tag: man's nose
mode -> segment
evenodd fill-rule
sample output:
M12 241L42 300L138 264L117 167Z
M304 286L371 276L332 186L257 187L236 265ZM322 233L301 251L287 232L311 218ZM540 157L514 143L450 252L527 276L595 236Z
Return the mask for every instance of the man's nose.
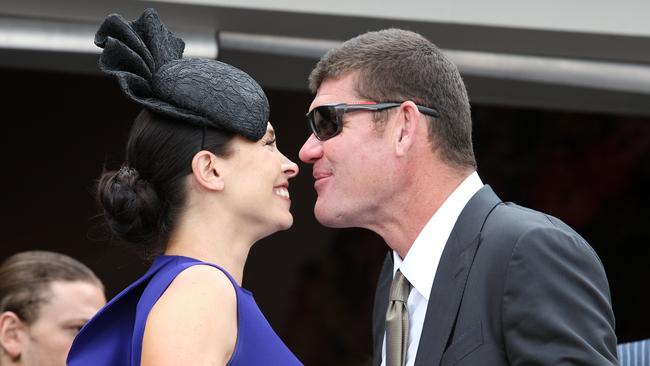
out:
M313 164L317 160L321 158L323 153L322 145L321 141L318 140L312 132L309 137L305 142L299 152L299 157L302 162Z

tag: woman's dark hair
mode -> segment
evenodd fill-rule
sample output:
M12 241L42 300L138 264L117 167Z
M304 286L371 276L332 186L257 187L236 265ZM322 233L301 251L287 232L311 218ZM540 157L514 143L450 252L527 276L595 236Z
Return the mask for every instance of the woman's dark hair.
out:
M146 257L160 253L164 249L164 245L175 225L178 215L185 203L185 177L191 173L191 163L194 155L202 149L207 150L218 156L225 157L230 153L230 142L235 134L211 128L200 128L144 109L137 117L131 130L126 149L126 161L120 169L115 171L105 171L99 178L97 188L97 200L107 224L112 232L123 241L133 244L144 253Z
M46 251L25 251L13 255L3 261L0 265L0 313L7 311L14 312L24 323L31 324L38 319L41 306L49 301L51 296L50 284L56 281L71 282L80 281L95 285L103 291L103 284L89 268L77 260L64 254Z

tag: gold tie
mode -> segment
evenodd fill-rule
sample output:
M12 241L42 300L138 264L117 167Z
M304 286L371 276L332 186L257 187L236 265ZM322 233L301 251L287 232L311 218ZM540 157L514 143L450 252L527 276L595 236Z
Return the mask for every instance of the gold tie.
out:
M408 335L408 315L407 300L410 290L410 284L399 269L395 275L390 288L389 302L386 317L386 366L403 366L405 363Z

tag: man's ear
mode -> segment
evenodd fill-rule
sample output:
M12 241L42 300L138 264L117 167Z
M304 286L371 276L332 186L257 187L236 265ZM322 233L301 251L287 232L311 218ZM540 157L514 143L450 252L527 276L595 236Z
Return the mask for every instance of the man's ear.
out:
M392 133L393 144L395 148L395 152L397 156L405 156L415 142L417 128L419 123L423 123L420 120L420 114L415 104L411 101L403 102L399 109L399 117L395 123Z
M4 353L8 355L11 358L15 360L19 359L22 351L24 338L23 334L25 330L26 326L22 320L13 312L9 311L6 311L0 314L0 347Z
M203 150L194 155L192 162L192 173L195 180L200 186L208 190L216 191L220 191L224 189L225 185L223 178L223 174L224 164L223 159L221 159L209 151Z

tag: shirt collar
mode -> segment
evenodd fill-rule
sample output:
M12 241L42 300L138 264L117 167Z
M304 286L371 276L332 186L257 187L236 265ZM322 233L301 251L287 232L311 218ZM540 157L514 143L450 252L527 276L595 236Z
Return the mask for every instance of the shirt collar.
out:
M478 174L474 172L465 179L451 194L429 220L417 237L404 259L400 258L397 252L393 251L394 266L393 273L399 269L415 289L428 301L440 258L450 234L460 214L467 203L476 192L482 188L483 184Z

